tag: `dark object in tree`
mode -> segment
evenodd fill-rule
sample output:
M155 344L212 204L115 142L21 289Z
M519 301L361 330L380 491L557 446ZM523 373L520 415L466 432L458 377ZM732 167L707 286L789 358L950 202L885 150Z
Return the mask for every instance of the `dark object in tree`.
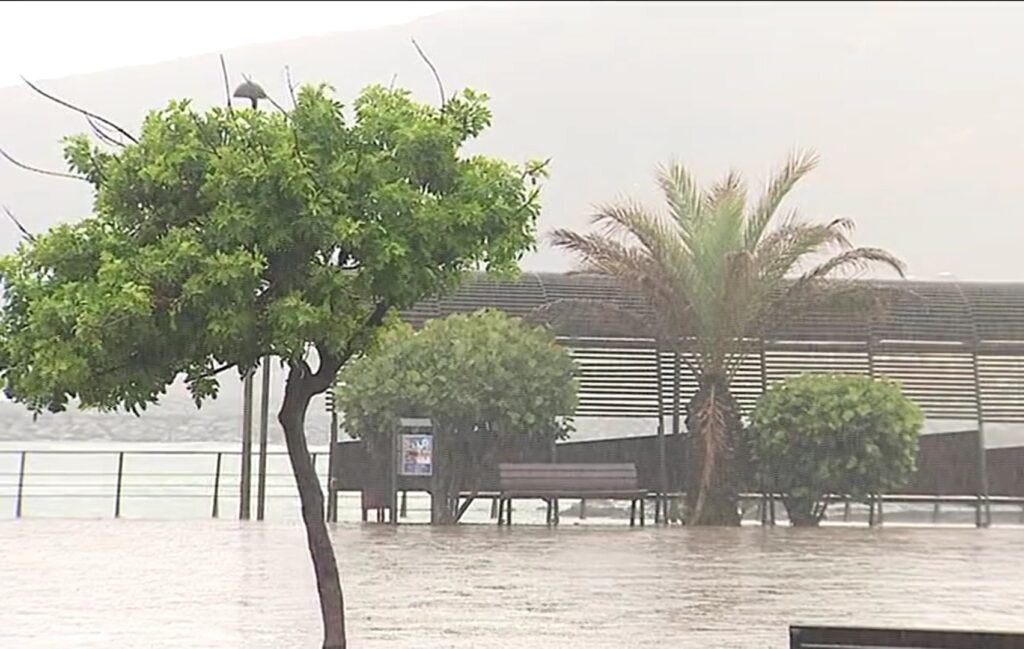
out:
M323 86L301 88L292 111L265 112L216 108L200 113L182 100L147 115L138 137L113 152L99 150L85 135L66 139L65 155L73 171L86 176L95 188L94 217L52 228L0 262L3 290L0 317L0 374L6 395L36 412L61 412L75 399L85 408L145 410L182 374L197 404L218 394L218 374L234 367L243 376L266 355L278 356L290 368L279 415L298 489L320 596L325 648L345 647L343 598L335 557L324 520L323 495L307 451L304 423L311 397L328 389L341 366L364 350L388 312L455 287L465 272L481 266L497 272L514 272L520 255L533 244L538 191L530 182L543 172L482 156L462 157L460 147L491 124L485 96L467 89L440 109L412 101L409 91L369 87L358 96L349 112Z
M905 486L914 473L919 433L924 422L920 409L902 393L899 385L893 382L852 375L806 374L775 385L760 398L745 436L758 483L775 492L782 492L791 523L796 526L817 526L824 516L827 507L826 494L837 494L863 498Z
M232 97L249 99L251 103L252 108L257 108L259 100L268 98L267 94L260 85L247 78L244 82L237 87Z

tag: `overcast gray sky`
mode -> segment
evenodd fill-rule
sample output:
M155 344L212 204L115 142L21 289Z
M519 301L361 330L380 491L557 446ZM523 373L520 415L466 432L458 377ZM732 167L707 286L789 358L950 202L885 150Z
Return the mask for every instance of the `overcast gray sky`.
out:
M251 44L343 31L372 29L407 22L430 14L483 3L440 1L406 2L204 2L2 2L0 12L0 87L19 84L19 74L35 79L52 78L125 66L152 63Z

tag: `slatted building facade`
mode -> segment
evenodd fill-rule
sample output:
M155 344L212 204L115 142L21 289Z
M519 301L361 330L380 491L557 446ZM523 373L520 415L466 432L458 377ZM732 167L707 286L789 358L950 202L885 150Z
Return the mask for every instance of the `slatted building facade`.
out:
M875 283L886 295L883 308L845 311L818 308L770 333L765 341L747 341L752 349L737 374L732 388L741 405L749 409L765 387L782 378L808 372L846 372L886 376L900 381L906 393L921 406L927 417L938 420L977 420L1006 423L1024 422L1024 284L889 281ZM607 277L581 274L526 274L510 282L477 275L452 296L420 303L403 315L414 324L455 312L469 312L489 306L526 319L549 321L578 363L580 387L579 417L621 417L654 418L682 413L697 388L692 376L671 353L658 353L653 339L644 336L642 323L650 312L643 298ZM635 323L595 304L612 304L636 317Z

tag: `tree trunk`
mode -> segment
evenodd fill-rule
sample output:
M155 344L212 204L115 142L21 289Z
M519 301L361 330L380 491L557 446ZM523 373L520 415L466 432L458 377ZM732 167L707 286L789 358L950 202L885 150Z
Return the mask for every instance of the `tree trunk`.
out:
M783 498L790 524L795 527L815 527L819 526L826 512L828 502L820 498L806 497L795 497L787 495Z
M279 421L283 427L289 458L299 492L302 517L306 530L308 546L314 568L320 603L324 634L323 649L346 649L346 639L343 595L336 559L325 521L323 492L309 454L304 428L306 413L311 397L324 390L323 380L314 381L305 363L292 365L287 381L284 398L279 414Z
M686 483L686 523L690 525L711 526L739 526L741 519L738 494L737 447L738 434L741 425L738 407L725 380L708 377L700 380L699 389L689 403L686 421L688 431Z
M462 457L461 436L456 433L449 433L440 426L435 425L434 438L434 463L431 485L431 525L452 525L456 523L461 480Z

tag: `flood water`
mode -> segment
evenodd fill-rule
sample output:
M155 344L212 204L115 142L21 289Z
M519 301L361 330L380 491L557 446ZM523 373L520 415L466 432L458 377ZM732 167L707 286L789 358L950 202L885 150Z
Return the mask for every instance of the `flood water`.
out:
M443 531L427 527L342 524L333 529L347 595L352 648L508 648L617 647L742 648L785 647L790 623L852 624L1024 630L1024 561L1020 560L1022 529L893 528L871 529L852 527L814 530L742 528L724 530L610 526L512 527L469 525ZM0 646L6 649L77 648L273 648L318 647L319 625L315 590L301 526L292 520L269 522L21 519L0 522Z

